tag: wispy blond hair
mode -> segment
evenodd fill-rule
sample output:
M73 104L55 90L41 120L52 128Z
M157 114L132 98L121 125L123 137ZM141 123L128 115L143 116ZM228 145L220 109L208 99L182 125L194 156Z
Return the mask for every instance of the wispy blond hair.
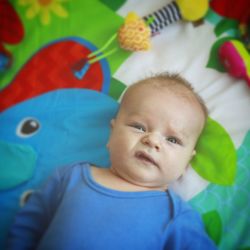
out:
M155 74L149 77L144 78L136 82L127 88L122 98L121 102L121 106L124 100L131 90L133 90L136 86L144 84L148 84L157 88L158 87L163 88L161 87L166 87L175 93L181 95L187 95L191 96L197 101L200 106L206 120L208 116L208 110L203 99L202 98L194 89L191 83L189 82L183 77L179 74L178 73L174 73L164 72L165 73L161 73Z

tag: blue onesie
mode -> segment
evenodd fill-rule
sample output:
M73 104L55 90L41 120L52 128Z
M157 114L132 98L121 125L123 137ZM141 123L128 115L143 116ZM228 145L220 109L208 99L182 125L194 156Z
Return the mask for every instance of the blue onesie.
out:
M91 175L90 165L86 163L80 163L64 168L58 169L54 176L52 176L44 187L33 194L23 209L19 212L11 229L7 244L7 249L16 250L40 249L49 250L79 249L84 250L146 250L177 249L181 250L188 249L197 250L216 249L215 245L209 238L204 230L199 214L172 192L155 191L125 192L113 190L102 186L95 182Z

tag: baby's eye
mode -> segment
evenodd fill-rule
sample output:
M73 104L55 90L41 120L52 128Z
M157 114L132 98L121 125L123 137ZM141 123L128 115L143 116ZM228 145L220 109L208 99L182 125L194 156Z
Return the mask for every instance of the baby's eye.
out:
M179 142L177 138L173 137L167 137L166 140L171 143L176 144L180 143Z
M134 123L136 124L132 124L131 127L136 128L134 129L138 130L142 132L145 132L146 130L144 126L140 124Z

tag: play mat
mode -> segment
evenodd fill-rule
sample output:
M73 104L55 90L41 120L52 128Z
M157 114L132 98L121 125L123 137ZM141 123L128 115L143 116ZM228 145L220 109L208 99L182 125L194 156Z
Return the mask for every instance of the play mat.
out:
M121 0L117 1L99 0L0 0L0 249L4 249L3 245L8 229L16 212L34 188L38 187L55 169L77 161L88 161L105 167L109 166L109 158L105 146L109 133L109 122L115 114L119 105L119 98L124 89L135 81L155 73L167 71L180 73L190 81L197 92L204 98L209 110L209 119L197 147L197 156L192 160L188 173L172 186L175 191L192 205L202 216L208 233L221 250L237 250L250 249L250 119L249 115L250 99L250 55L243 49L242 22L247 20L249 33L249 1L211 0L202 22L193 22L185 20L173 20L167 26L155 31L144 46L152 46L146 51L130 51L122 49L116 35L119 29L124 23L129 12L134 12L140 17L145 17L171 2L167 0ZM243 75L237 76L223 65L219 55L219 50L225 42L238 51L240 59L232 66L239 67L242 62L247 68ZM146 25L152 25L152 20ZM242 20L243 15L248 18ZM180 0L177 4L184 2Z

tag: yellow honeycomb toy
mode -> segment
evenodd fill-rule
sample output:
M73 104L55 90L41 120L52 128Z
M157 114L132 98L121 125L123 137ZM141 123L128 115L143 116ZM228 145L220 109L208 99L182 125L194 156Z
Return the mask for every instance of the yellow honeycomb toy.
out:
M120 47L126 50L133 51L139 51L148 50L151 48L150 39L151 35L151 31L143 19L139 17L136 13L132 12L130 12L125 19L125 21L118 31L118 39Z

